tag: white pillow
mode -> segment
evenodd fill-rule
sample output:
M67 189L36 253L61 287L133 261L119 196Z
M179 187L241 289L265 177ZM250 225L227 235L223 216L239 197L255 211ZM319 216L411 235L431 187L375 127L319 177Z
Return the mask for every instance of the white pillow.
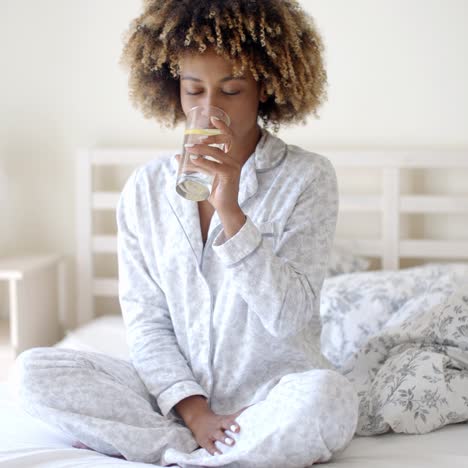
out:
M334 245L331 252L326 277L330 277L338 275L360 271L364 271L368 269L371 263L369 259L357 255L343 247Z
M86 351L100 352L123 360L130 361L129 350L126 338L126 332L122 316L120 315L105 315L92 320L86 324L68 332L63 340L53 346L63 348L67 348Z

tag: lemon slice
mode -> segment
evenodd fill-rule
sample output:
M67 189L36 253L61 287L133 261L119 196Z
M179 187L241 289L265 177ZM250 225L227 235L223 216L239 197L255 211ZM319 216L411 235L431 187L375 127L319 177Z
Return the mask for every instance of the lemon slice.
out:
M222 134L220 129L210 129L198 128L194 128L192 129L186 129L184 133L186 135L209 135L209 136Z

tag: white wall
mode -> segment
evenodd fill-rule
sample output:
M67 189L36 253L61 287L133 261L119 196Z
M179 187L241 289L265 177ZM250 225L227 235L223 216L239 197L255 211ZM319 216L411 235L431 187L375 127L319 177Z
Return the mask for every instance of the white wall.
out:
M75 233L74 210L74 149L79 146L98 145L132 145L172 147L179 145L180 132L163 130L156 122L145 120L128 102L126 76L117 63L121 48L121 36L129 21L138 13L141 1L130 0L0 0L0 256L31 252L59 252L67 256L69 267L73 267ZM330 147L431 148L468 147L468 1L462 0L302 0L302 4L315 18L326 44L329 79L329 100L321 110L321 120L310 120L306 128L286 129L279 134L285 139L313 150ZM5 301L0 287L0 306L5 310Z

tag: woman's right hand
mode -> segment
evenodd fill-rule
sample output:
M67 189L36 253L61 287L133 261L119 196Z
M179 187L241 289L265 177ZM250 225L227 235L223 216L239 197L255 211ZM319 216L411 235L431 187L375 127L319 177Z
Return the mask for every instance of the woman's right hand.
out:
M217 440L227 445L232 446L236 441L223 432L227 429L234 433L240 432L240 425L234 420L248 407L245 407L235 413L226 415L219 415L208 409L195 417L191 422L189 427L193 434L195 439L200 446L208 451L211 455L222 454L216 446L215 441Z

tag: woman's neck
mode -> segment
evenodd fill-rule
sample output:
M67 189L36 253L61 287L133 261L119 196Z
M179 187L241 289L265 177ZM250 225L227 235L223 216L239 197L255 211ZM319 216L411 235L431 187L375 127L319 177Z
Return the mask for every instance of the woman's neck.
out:
M238 159L241 161L242 167L246 161L247 161L254 151L261 137L262 133L260 127L256 124L246 136L241 143L242 146L234 153L240 158Z

